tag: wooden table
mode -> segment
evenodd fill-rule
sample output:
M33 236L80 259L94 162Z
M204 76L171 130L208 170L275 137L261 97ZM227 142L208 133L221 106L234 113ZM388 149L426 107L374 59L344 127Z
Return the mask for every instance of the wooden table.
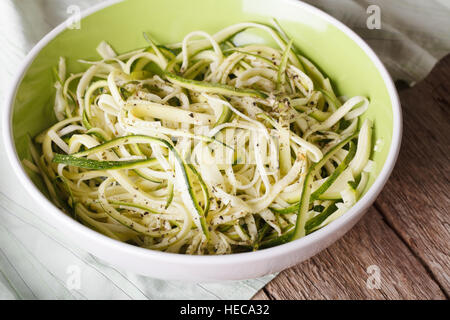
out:
M388 182L373 206L358 224L340 240L316 256L281 273L263 289L255 295L254 299L448 299L450 294L450 217L449 213L450 203L450 159L450 54L438 63L428 77L414 87L400 90L404 128L402 146L397 164ZM379 283L374 277L379 270Z

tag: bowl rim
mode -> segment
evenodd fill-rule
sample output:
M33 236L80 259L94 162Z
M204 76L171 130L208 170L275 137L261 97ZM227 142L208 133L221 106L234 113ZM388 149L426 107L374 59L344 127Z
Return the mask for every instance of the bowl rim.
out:
M14 78L6 96L2 113L2 130L7 156L17 177L33 199L41 205L53 219L54 223L65 227L66 231L97 243L104 248L146 259L152 259L167 263L194 265L230 265L261 261L271 258L282 256L322 242L332 234L338 232L353 221L361 216L373 203L387 181L393 169L399 153L402 135L402 116L399 98L393 81L382 62L370 47L357 34L344 24L328 14L313 6L297 0L282 0L283 2L298 6L331 24L344 33L359 46L374 64L387 88L391 102L393 115L392 140L388 155L381 171L365 195L344 215L332 223L317 231L302 238L274 247L252 252L219 255L197 256L163 252L135 246L115 240L87 227L70 217L66 215L44 196L27 175L17 154L13 137L12 126L13 110L16 94L26 72L40 51L51 41L67 28L67 19L43 37L32 49L25 58ZM124 0L108 0L83 11L80 15L82 19L98 11L123 1Z

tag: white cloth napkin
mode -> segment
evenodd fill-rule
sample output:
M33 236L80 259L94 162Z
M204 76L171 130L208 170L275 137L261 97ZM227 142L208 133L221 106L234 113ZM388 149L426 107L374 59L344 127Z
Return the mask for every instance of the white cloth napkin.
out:
M249 299L275 276L270 275L260 279L220 283L192 284L179 281L164 281L141 276L107 265L67 240L46 221L41 209L27 194L15 177L6 158L2 139L0 142L0 299ZM351 27L371 45L387 66L394 79L402 79L412 83L426 76L438 59L450 51L450 20L450 3L446 0L423 1L419 0L406 0L388 1L319 0L308 1L333 15ZM56 25L68 17L67 7L74 4L84 9L102 1L100 0L0 0L0 42L2 46L0 53L0 102L5 97L5 93L13 76L24 57L34 44ZM371 4L378 4L381 10L381 30L370 30L366 27L367 7ZM73 281L78 274L81 281Z

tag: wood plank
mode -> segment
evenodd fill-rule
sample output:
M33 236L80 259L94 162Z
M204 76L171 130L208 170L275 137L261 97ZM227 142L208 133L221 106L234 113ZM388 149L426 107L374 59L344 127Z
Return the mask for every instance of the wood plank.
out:
M429 275L424 267L413 255L409 249L386 224L376 208L372 207L361 221L341 239L333 245L312 258L294 267L284 271L265 288L271 298L278 299L445 299L445 296L437 284ZM380 271L380 289L368 289L366 282L372 273L368 274L367 270L368 266L377 266Z
M252 300L271 300L269 296L265 293L264 289L262 289L256 293L252 298Z
M403 110L404 122L404 129L402 145L398 161L391 177L378 199L376 204L389 224L406 243L432 274L449 297L450 291L450 216L449 212L450 204L450 115L450 54L438 63L427 78L415 86L400 93Z

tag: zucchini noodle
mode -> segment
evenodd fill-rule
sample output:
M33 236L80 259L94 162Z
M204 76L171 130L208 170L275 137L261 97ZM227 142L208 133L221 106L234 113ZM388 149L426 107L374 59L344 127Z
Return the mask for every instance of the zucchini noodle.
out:
M358 125L359 119L369 106L368 99L360 95L344 100L337 97L329 80L307 59L300 55L294 44L275 21L273 26L256 23L242 23L230 26L212 35L202 31L191 32L178 44L159 45L144 33L150 47L119 55L104 41L96 48L102 59L97 61L78 61L87 65L85 72L67 75L65 58L59 58L56 71L54 112L57 123L29 141L31 158L23 160L24 166L33 174L39 173L48 189L48 194L58 207L84 224L114 239L150 249L189 254L225 254L256 250L277 245L300 238L323 227L344 214L360 197L366 186L370 164L372 124L368 118ZM275 48L259 44L235 46L233 36L250 28L257 28L268 33L279 47Z

